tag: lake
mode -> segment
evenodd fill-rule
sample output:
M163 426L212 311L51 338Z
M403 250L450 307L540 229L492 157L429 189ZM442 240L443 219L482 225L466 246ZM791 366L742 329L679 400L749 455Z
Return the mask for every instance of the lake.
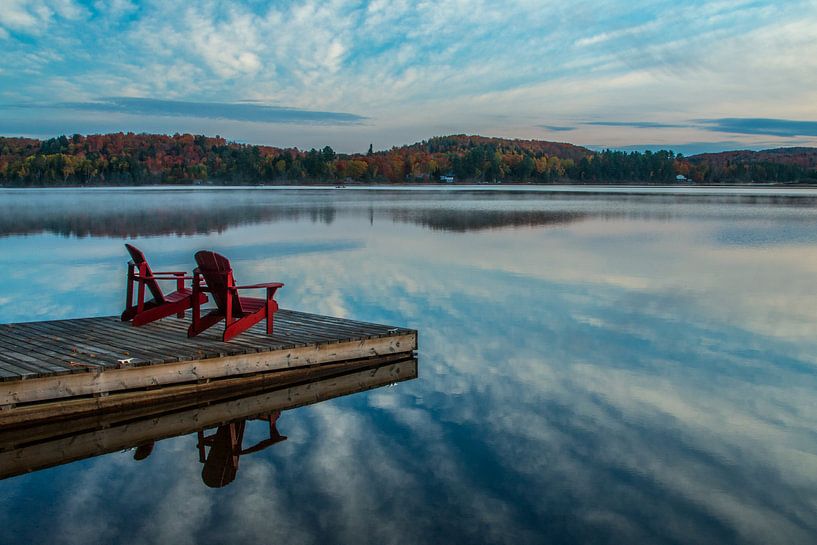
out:
M240 470L229 485L213 489L203 482L195 433L160 441L143 461L128 449L0 481L0 543L554 543L705 543L810 544L817 538L817 193L770 190L625 192L599 189L584 192L466 189L429 191L268 189L0 190L0 323L118 314L124 306L126 241L135 241L159 270L191 270L193 252L207 247L231 257L239 283L282 281L281 307L418 329L418 378L282 412L275 425L288 439L241 458ZM263 440L270 423L248 421L245 444Z

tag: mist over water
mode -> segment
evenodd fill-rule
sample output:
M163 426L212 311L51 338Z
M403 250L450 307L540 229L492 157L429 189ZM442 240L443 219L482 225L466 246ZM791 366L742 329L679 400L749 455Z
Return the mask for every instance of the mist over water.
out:
M125 240L140 247L158 270L192 269L194 252L207 247L230 257L240 283L284 281L278 299L282 307L419 329L419 378L282 412L276 427L288 439L241 459L241 469L229 486L212 490L203 483L194 434L162 440L144 461L134 461L132 452L116 452L0 481L0 543L710 543L805 544L817 542L817 405L813 402L817 381L817 196L806 194L622 194L618 192L231 190L0 191L0 323L118 314L125 300ZM250 421L244 433L248 444L265 438L264 422Z

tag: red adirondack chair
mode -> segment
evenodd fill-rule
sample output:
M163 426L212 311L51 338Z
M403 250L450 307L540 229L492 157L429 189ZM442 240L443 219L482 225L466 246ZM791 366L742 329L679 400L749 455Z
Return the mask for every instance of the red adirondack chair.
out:
M227 341L266 318L266 333L273 334L273 315L279 309L274 297L276 290L285 284L279 283L265 283L243 286L236 286L229 260L220 254L210 251L200 251L194 255L198 266L194 271L192 323L188 330L188 337L195 336L224 319L226 323L222 341ZM196 303L196 294L202 291L210 292L217 307L202 317L200 304ZM244 289L266 289L266 295L264 299L239 296L238 291ZM202 277L206 284L206 288L201 284Z
M132 320L132 325L140 326L176 313L179 318L184 318L184 311L193 305L193 290L184 286L185 280L192 279L184 272L174 271L152 272L143 253L137 248L129 244L125 245L132 258L128 265L127 296L126 307L121 316L122 321ZM176 280L176 291L165 295L157 280ZM203 293L196 293L195 298L199 305L207 302L207 296ZM153 296L152 300L145 301L145 287ZM134 289L134 284L137 284L137 300L135 306L133 301Z

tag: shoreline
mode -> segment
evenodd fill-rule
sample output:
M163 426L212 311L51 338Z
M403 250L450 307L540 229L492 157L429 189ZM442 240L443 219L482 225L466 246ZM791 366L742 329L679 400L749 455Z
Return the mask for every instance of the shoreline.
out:
M118 186L46 186L28 187L0 186L0 192L6 193L51 191L62 192L148 191L284 191L288 190L299 191L396 191L439 192L443 191L460 192L491 192L585 194L695 195L796 196L817 197L817 184L715 184L711 185L693 184L531 184L524 183L490 184L427 183L417 184L400 184L359 184L341 185L335 184L273 185L162 185Z

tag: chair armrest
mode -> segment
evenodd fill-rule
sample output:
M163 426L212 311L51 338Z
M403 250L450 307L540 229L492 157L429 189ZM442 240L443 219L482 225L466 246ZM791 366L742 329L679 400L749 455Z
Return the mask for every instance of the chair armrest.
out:
M268 447L277 443L285 441L288 437L279 435L278 437L274 437L260 441L259 443L251 447L245 449L241 449L239 454L242 455L249 454L263 450Z
M252 285L238 286L233 286L229 288L234 290L243 289L259 289L268 288L266 289L275 288L279 288L285 285L282 283L273 282L271 283L261 283Z
M181 275L185 275L188 273L185 271L153 271L154 276L155 275L172 275L176 276Z
M154 275L149 275L143 276L135 275L134 279L149 280L176 280L180 279L185 280L191 280L194 278L191 276L184 276L183 273L176 275L165 274L157 273L152 274Z

